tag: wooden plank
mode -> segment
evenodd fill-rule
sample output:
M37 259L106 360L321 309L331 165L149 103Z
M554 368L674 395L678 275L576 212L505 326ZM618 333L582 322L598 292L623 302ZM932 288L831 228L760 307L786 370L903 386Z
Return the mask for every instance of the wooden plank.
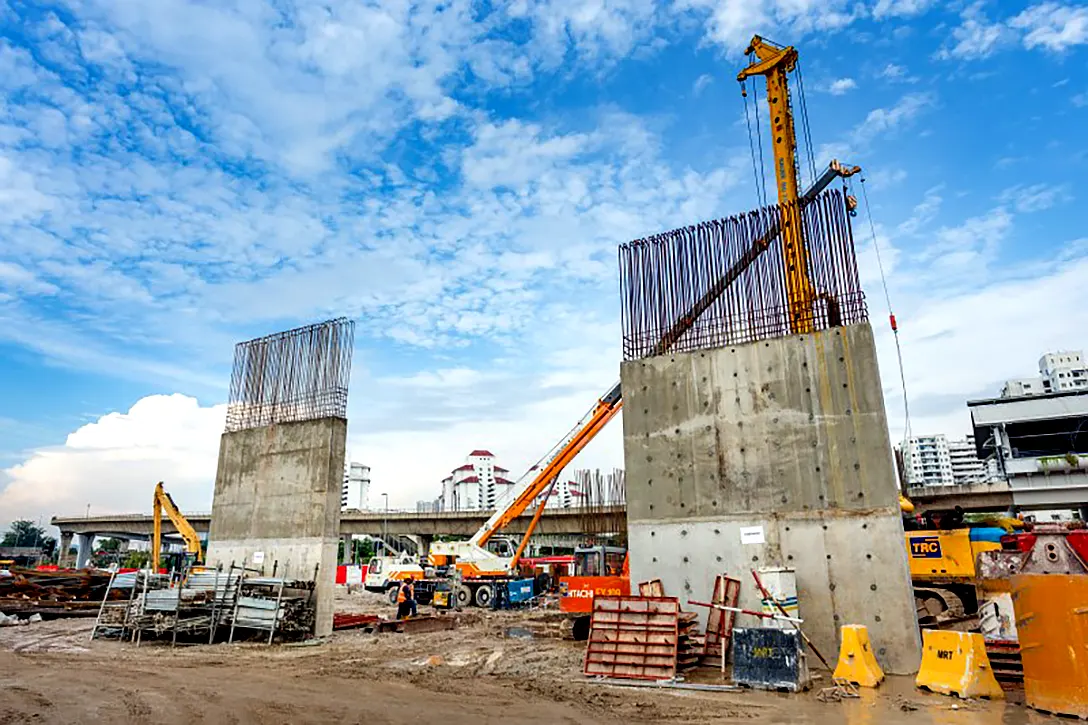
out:
M639 595L643 597L656 597L660 598L665 596L663 584L660 579L654 579L649 581L639 583Z
M705 637L705 654L708 658L712 657L718 659L722 657L722 646L728 652L730 646L736 613L723 611L715 608L711 608L708 616ZM736 607L739 597L741 580L722 575L716 577L711 603L722 606Z

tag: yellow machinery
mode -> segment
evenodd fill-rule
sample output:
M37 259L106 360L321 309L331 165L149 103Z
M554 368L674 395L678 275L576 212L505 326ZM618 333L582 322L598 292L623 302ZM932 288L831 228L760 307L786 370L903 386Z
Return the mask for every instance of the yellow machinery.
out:
M764 76L772 130L771 140L773 153L774 177L782 217L780 223L791 332L797 335L813 331L814 321L813 308L817 295L808 273L807 247L803 238L799 197L796 136L787 74L797 68L798 52L793 46L777 47L756 34L745 52L756 61L738 73L737 80L743 83L746 79L756 76Z
M201 541L197 532L182 514L170 496L163 488L163 483L159 482L154 489L153 516L153 533L151 549L151 563L153 570L157 571L160 566L162 531L162 513L165 512L185 542L187 557L193 559L188 564L202 564L204 559Z
M919 620L924 624L932 624L978 613L980 591L988 588L978 569L979 554L990 551L1001 551L1000 536L1024 527L1021 521L1003 516L985 516L966 523L961 511L939 512L936 519L930 511L919 521L911 516L915 505L900 494L900 505L906 525L905 542Z

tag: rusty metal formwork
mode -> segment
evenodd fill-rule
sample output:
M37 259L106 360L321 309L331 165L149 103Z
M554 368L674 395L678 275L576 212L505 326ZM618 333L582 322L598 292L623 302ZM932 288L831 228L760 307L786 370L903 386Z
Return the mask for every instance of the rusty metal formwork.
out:
M242 342L236 346L225 429L229 432L281 423L314 420L331 417L346 418L348 389L353 348L354 322L343 317Z
M787 206L773 205L745 214L684 227L623 244L619 247L623 349L625 361L662 354L715 348L786 336L796 329L820 330L869 319L861 285L851 228L843 193L829 189L811 200ZM796 304L792 312L788 298L780 225L783 219L800 227L807 247L807 270L814 302L799 314Z
M679 600L674 597L618 597L598 596L594 598L590 634L587 645L584 666L584 675L626 679L667 680L676 676L679 638Z

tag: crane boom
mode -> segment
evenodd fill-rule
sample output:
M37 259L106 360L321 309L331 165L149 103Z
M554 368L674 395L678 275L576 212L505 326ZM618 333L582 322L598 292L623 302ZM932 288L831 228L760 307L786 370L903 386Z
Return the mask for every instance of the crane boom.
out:
M759 60L738 73L739 82L757 75L766 77L768 102L770 106L776 185L781 212L780 219L758 240L680 317L653 348L651 354L660 355L671 349L725 290L735 280L766 250L777 236L782 235L791 331L796 334L810 332L814 325L813 306L818 296L808 272L807 250L800 213L802 207L813 200L836 178L846 178L860 171L860 166L847 167L833 159L823 174L802 194L798 194L797 147L793 115L789 97L788 75L796 66L799 54L793 46L779 47L755 35L746 52ZM484 546L491 537L525 512L535 499L552 485L561 472L622 408L621 384L616 383L562 441L553 448L536 474L531 470L515 485L510 503L499 507L463 548L451 548L459 553L471 550L487 555ZM531 520L511 564L515 566L542 514L542 506Z
M515 488L511 495L513 499L507 506L499 508L481 527L471 539L471 543L482 547L496 533L524 513L534 500L550 486L552 482L574 458L619 411L622 405L621 387L618 381L606 394L599 399L592 409L553 451L536 475L530 478L531 470Z
M187 551L195 555L196 561L200 562L203 558L203 551L199 535L192 526L182 514L168 493L163 489L163 483L159 482L154 489L153 516L153 532L151 560L153 569L157 571L160 563L162 526L162 514L164 510L185 542Z

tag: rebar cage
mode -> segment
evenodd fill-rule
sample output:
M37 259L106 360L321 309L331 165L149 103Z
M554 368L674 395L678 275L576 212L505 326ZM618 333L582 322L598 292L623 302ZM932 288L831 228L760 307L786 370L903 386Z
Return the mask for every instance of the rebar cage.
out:
M281 423L314 420L329 417L346 418L354 331L354 322L345 318L338 318L243 342L236 345L225 430L229 432Z
M807 249L807 272L813 288L813 303L804 311L803 328L813 331L868 320L867 308L860 281L850 222L843 192L829 189L810 201L785 206L772 205L748 213L689 226L625 243L619 249L623 353L625 361L662 354L715 348L786 336L792 331L780 224L783 219L799 221Z

